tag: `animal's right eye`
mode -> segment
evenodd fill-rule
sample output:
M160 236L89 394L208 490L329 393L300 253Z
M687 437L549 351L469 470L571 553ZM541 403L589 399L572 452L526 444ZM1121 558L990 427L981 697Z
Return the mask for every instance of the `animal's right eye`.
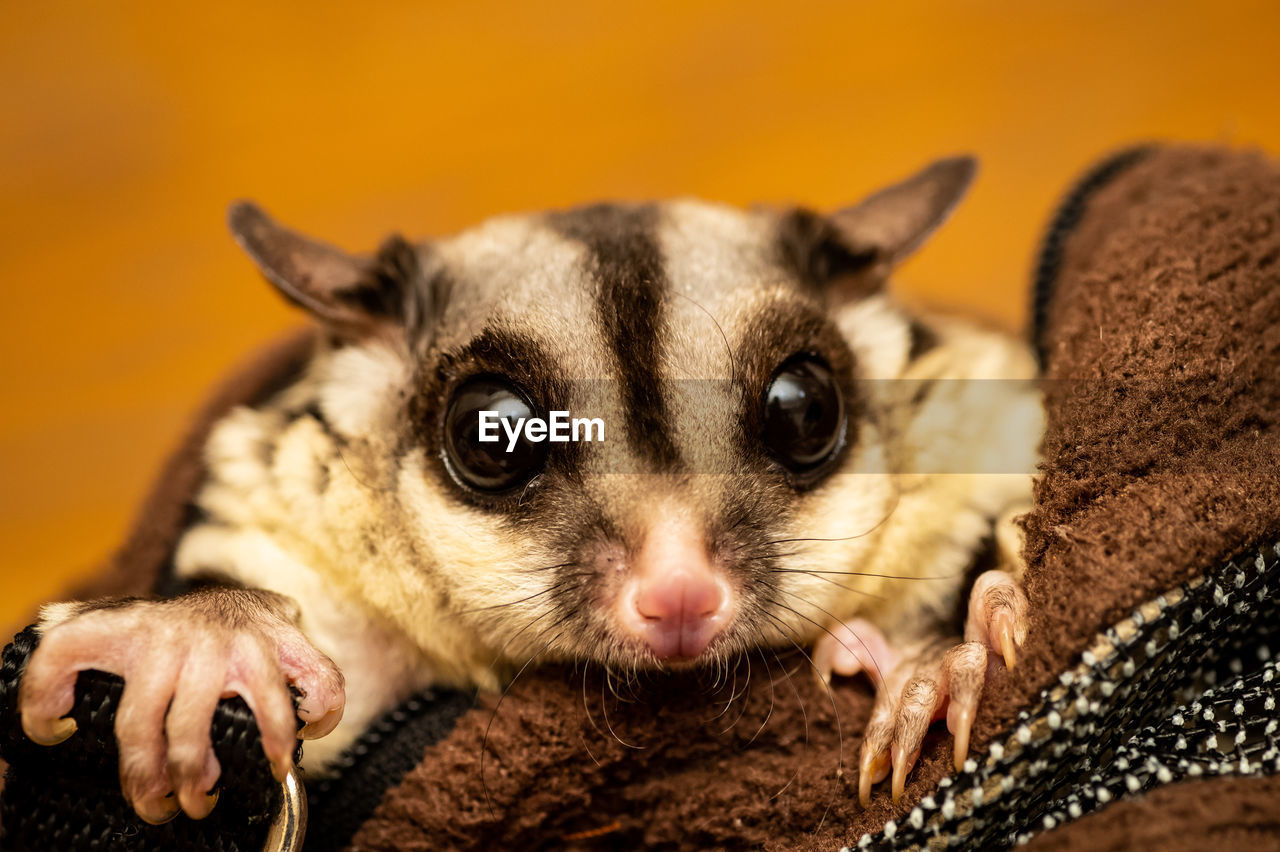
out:
M535 416L535 409L517 386L502 377L482 376L467 380L455 390L446 413L444 429L444 448L447 461L459 479L476 490L491 493L507 491L527 482L542 468L546 454L546 444L529 441L521 428L513 445L504 421L515 431L519 421L526 421ZM481 412L497 412L485 418L491 424L487 430L488 437L496 436L496 440L482 440Z

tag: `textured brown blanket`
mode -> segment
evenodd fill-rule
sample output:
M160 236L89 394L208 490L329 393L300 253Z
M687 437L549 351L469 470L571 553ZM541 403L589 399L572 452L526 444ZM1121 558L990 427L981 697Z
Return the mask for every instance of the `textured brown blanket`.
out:
M1024 710L1089 648L1095 635L1143 603L1280 531L1280 168L1259 154L1166 148L1141 157L1088 196L1064 238L1039 339L1046 356L1048 427L1035 509L1027 519L1028 593L1035 620L1018 669L991 675L971 744L976 757L1011 730ZM836 850L931 801L950 768L950 736L932 733L899 807L881 790L868 811L856 806L856 760L872 694L859 680L821 688L801 655L762 653L727 675L651 677L634 688L606 682L595 668L525 672L501 701L484 696L388 795L354 838L360 849L709 847ZM1275 779L1229 778L1172 784L1135 801L1122 801L1037 837L1039 848L1078 849L1128 846L1204 848L1214 838L1257 838L1277 829L1280 795ZM235 402L259 398L295 369L306 346L305 336L272 350L216 397L187 447L174 458L130 541L93 591L140 592L161 581L186 498L201 477L196 443L212 418Z

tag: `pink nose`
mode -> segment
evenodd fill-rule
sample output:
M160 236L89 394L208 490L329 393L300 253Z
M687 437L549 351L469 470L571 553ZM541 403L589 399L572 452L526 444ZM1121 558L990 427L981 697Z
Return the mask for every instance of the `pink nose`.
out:
M639 633L659 658L693 658L701 653L723 626L726 596L724 589L710 574L678 572L647 583L642 583L634 600L635 611L644 621L638 623Z
M663 660L690 659L697 657L725 627L731 615L731 590L723 573L711 564L700 530L683 518L664 517L662 523L655 524L643 545L631 561L631 574L619 599L618 617L622 627L648 645L656 657Z

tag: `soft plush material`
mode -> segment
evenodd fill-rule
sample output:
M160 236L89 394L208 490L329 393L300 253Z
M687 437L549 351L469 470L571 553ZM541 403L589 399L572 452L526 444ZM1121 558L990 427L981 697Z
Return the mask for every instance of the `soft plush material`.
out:
M1202 848L1229 838L1240 848L1278 827L1280 754L1262 706L1275 689L1275 593L1280 577L1280 169L1260 153L1163 147L1129 152L1104 164L1072 194L1050 231L1037 285L1037 343L1045 366L1048 427L1034 509L1025 520L1032 627L1015 671L992 670L971 742L972 762L953 779L950 737L939 727L929 737L899 807L882 784L868 810L857 807L857 758L873 694L860 679L822 688L802 654L761 652L732 672L643 677L636 683L609 682L594 665L525 671L503 697L433 697L382 723L337 780L313 779L311 848L412 849L565 848L743 848L836 850L843 846L1002 845L1028 838L1039 848ZM276 347L218 395L161 481L134 534L94 593L165 590L169 556L188 496L200 481L198 444L218 412L269 393L296 370L306 350L305 336ZM1215 749L1187 746L1212 735Z

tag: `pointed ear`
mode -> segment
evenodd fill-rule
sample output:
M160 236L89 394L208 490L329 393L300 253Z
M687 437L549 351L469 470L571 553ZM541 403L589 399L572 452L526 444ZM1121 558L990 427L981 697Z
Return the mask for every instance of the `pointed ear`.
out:
M936 161L911 177L875 193L859 203L831 214L829 219L845 247L856 254L874 256L878 264L895 265L916 249L946 218L963 196L976 171L976 159L968 156L959 156Z
M333 330L345 336L362 336L404 323L409 278L416 269L416 257L411 246L399 237L392 237L374 258L351 255L331 245L311 239L281 226L251 202L241 201L231 205L228 212L228 224L234 239L256 264L266 279L290 301L305 309Z

